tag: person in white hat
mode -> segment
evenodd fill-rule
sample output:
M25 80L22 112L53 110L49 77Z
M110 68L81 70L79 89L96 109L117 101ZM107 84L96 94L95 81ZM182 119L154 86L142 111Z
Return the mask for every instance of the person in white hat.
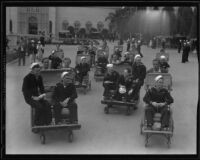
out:
M22 90L24 96L25 102L35 109L34 125L49 125L51 121L52 116L51 111L50 105L45 99L46 94L45 93L44 87L43 80L40 74L40 69L41 67L39 63L32 63L30 67L31 70L29 74L24 77L23 81Z
M146 104L145 116L147 121L147 129L152 129L154 122L153 120L154 114L158 112L161 113L161 128L159 129L165 130L169 130L169 126L170 110L169 105L174 102L174 101L167 89L163 88L163 84L164 80L162 75L159 75L155 77L155 87L150 88L146 93L143 99L143 100Z
M31 63L36 62L36 60L37 48L34 40L31 40L28 46L28 50L30 57L30 61Z
M77 95L76 88L73 82L73 76L70 72L66 72L66 71L61 74L61 82L57 83L52 96L54 103L55 122L57 124L62 123L62 112L63 108L68 108L69 110L69 122L72 123L78 123L77 104L76 105L75 100L78 96Z
M116 90L117 84L119 77L119 73L113 70L113 64L107 64L107 72L104 77L103 82L104 91L103 95L104 97L102 98L106 99L109 98L109 94L110 92L108 91L112 90Z
M133 79L139 84L137 84L140 89L142 85L143 87L145 77L146 75L146 69L145 65L141 62L141 57L138 53L134 58L134 62L132 66L132 71Z
M83 81L83 78L88 75L88 73L90 70L90 66L87 62L87 60L85 56L82 56L80 61L81 62L77 64L75 68L77 74L76 75L76 80L77 80L76 84L79 85L79 84L86 85L85 81Z
M168 73L170 66L167 61L167 60L166 56L162 55L161 57L160 55L160 59L159 64L161 73Z

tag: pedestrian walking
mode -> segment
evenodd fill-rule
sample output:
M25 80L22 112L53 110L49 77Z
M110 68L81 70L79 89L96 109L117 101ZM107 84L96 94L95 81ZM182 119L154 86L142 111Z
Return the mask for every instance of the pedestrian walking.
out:
M21 41L19 42L17 42L18 48L17 47L18 59L18 66L22 65L21 64L21 59L23 62L23 66L25 66L25 53L26 55L25 49L25 45L23 37L21 37Z
M40 41L38 41L37 50L37 56L36 56L38 61L41 62L43 58L43 47Z
M128 37L127 44L127 51L131 50L130 49L130 44L131 46L130 42L131 43L129 38Z

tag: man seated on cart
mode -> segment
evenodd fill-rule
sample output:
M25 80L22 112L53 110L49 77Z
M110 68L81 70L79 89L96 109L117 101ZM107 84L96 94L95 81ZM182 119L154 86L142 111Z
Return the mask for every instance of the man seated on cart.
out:
M110 98L109 95L110 97L110 90L112 90L116 91L117 86L117 82L119 78L119 73L113 70L113 64L107 64L107 72L104 77L103 81L103 85L104 89L103 98L104 100Z
M159 64L161 73L168 73L170 66L167 61L166 57L165 57L163 54L160 58Z
M90 65L86 62L86 58L87 57L83 56L82 55L80 63L76 65L75 69L76 71L76 78L78 81L76 82L78 86L78 84L86 85L84 81L83 80L84 77L88 75L88 73L90 70Z
M62 123L62 112L64 108L68 108L69 110L69 117L70 123L78 124L77 104L75 103L75 99L78 97L77 94L75 86L73 82L73 76L68 72L63 72L61 75L62 82L57 83L52 96L54 104L55 122L57 124Z
M159 112L160 114L161 112L161 129L164 130L168 130L169 128L170 110L169 105L174 101L167 89L163 88L163 84L164 80L162 76L160 75L158 75L155 79L155 87L150 88L146 93L143 99L143 100L146 104L145 115L147 122L147 129L152 129L152 127L154 124L153 118L155 113Z
M30 67L31 71L29 74L24 77L23 81L22 90L26 103L30 105L31 107L35 109L34 124L35 125L48 125L50 124L52 119L51 106L45 99L46 94L45 93L44 89L43 80L41 76L40 77L40 73L41 65L40 67L39 63L32 63Z
M145 65L141 62L141 56L138 54L137 54L134 59L134 62L132 66L132 72L133 78L137 83L138 88L139 88L140 90L141 86L143 86L145 77L146 77L146 69Z
M120 76L117 86L117 91L115 96L116 100L123 101L123 99L128 102L133 101L135 101L139 99L139 89L135 80L133 80L133 77L131 73L131 69L130 68L126 68L125 70L124 68L123 75Z
M111 55L110 63L115 64L120 64L121 62L121 61L117 54L115 54L115 53Z
M75 69L70 66L71 62L71 59L68 57L66 57L63 59L62 68L66 69L69 73L74 75L75 78L76 71L75 73Z
M61 59L57 56L55 54L55 50L53 50L51 56L50 54L49 58L51 61L51 69L60 69L62 65L62 59Z
M152 63L153 61L153 67L148 70L147 73L147 74L150 73L158 73L160 68L159 63L159 59L155 58L156 59L153 59Z
M107 53L104 52L100 53L100 54L96 63L97 63L97 66L101 67L101 73L105 73L106 69L106 65L109 63L107 57L106 59L106 54Z
M49 58L47 57L43 58L42 61L43 67L42 68L43 70L50 69L50 65Z
M121 60L122 55L121 54L122 51L119 50L119 48L115 48L113 55L116 54L119 60L120 58Z

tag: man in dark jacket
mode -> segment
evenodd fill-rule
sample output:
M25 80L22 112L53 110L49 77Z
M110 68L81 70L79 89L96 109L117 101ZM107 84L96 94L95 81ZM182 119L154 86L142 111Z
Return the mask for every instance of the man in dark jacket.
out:
M63 108L69 108L70 115L69 116L70 123L77 123L78 121L77 109L77 105L74 100L77 98L77 94L75 86L73 83L73 76L68 72L63 72L61 76L62 82L56 84L55 91L54 89L53 96L54 106L55 116L55 120L56 124L62 121L62 117L61 113Z
M141 57L140 55L136 55L134 59L134 62L132 66L132 71L133 79L136 81L139 88L142 86L143 86L145 77L146 77L146 68L142 62L141 61Z
M113 68L113 64L107 64L107 72L104 77L103 84L104 90L104 94L103 92L104 100L106 97L107 99L109 95L109 91L111 90L115 90L115 92L117 88L117 84L119 77L119 76L118 72L114 71Z
M138 94L139 92L138 88L134 80L133 81L133 76L131 74L131 69L129 68L125 68L127 69L124 69L123 75L120 76L118 81L117 88L117 92L115 97L116 99L121 101L122 99L123 96L127 101L138 100L139 98ZM124 90L123 92L123 88L124 86Z
M55 55L55 50L53 50L51 56L50 54L49 58L51 61L51 69L58 69L62 67L62 61L59 57Z
M146 107L145 113L147 122L147 127L148 129L152 129L152 125L154 124L153 118L155 113L160 112L161 114L161 129L166 130L170 129L169 128L170 109L169 106L172 102L173 104L173 99L170 94L166 89L162 87L163 85L163 77L160 75L155 78L155 87L153 87L147 91L143 99L143 101L147 104Z
M81 58L81 62L80 63L76 65L75 69L77 74L76 73L76 78L77 78L79 83L85 85L83 81L83 79L86 75L87 77L88 72L90 71L90 67L88 63L86 61L86 57L84 56L82 57Z
M34 124L37 125L46 125L50 124L52 117L50 105L44 98L45 98L44 88L43 81L42 77L39 75L40 71L40 65L37 63L32 63L31 67L31 72L27 75L24 77L23 82L22 90L26 103L30 105L31 107L35 109L35 115L34 120L35 118Z
M105 55L104 51L103 53L101 53L97 61L97 66L101 67L101 73L105 73L106 69L106 65L108 64L108 60Z

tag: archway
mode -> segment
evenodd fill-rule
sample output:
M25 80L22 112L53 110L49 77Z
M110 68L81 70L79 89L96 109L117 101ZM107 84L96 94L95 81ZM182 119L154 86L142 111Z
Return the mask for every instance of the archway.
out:
M30 17L28 21L29 23L27 24L29 24L28 28L29 32L29 34L37 34L38 32L38 27L37 18L35 17Z

